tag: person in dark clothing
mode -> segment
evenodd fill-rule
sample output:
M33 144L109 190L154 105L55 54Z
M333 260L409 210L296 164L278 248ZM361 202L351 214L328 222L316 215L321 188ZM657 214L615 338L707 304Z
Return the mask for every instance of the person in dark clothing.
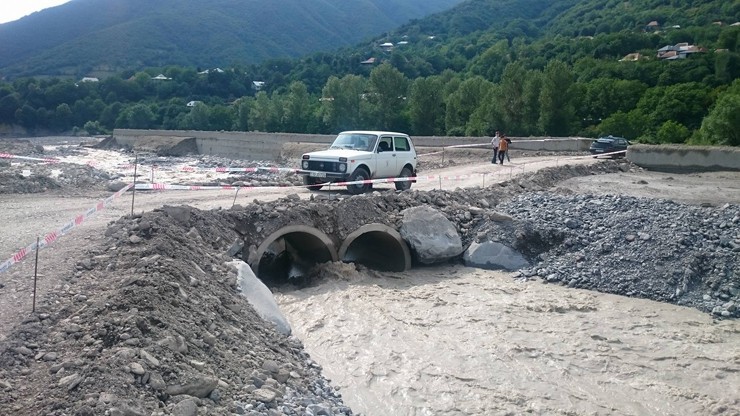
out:
M503 165L506 154L508 149L508 144L509 142L504 134L500 139L500 142L498 152L498 158L500 162L501 165Z

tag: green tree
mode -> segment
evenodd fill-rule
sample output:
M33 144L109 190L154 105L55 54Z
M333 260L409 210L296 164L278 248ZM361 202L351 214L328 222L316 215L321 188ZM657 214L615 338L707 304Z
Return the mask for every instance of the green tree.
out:
M499 81L507 65L511 60L511 52L509 48L507 40L500 40L482 53L470 62L470 73L481 76L490 81L495 82Z
M629 140L636 140L644 134L645 130L645 126L649 124L649 118L639 110L636 109L626 113L621 111L612 114L600 123L597 130L599 136L608 135L612 135L626 138Z
M230 131L234 123L233 120L232 111L229 107L222 105L214 105L210 110L208 115L209 127L210 130L223 131Z
M568 66L564 63L560 61L550 61L547 65L544 71L542 88L540 92L539 102L540 104L540 116L538 122L540 128L545 134L553 136L565 136L571 133L575 120L575 110L572 95L573 75Z
M736 146L740 145L740 80L735 80L730 88L719 96L717 101L712 109L702 122L700 133L704 140L710 143L716 144Z
M152 127L155 119L155 114L146 104L138 103L123 110L119 116L116 122L117 127L137 129L148 129Z
M106 133L106 131L104 127L97 121L88 121L84 126L83 128L88 135L97 135Z
M255 130L264 132L269 131L269 127L273 124L274 114L272 114L271 101L269 96L265 91L261 91L256 94L254 104L250 110L249 119L249 125Z
M448 134L464 134L468 123L471 117L482 104L485 98L489 97L489 93L494 84L486 80L479 75L461 82L457 90L450 94L447 100L446 107L445 126Z
M201 102L197 102L191 109L187 116L184 120L187 129L198 130L204 131L210 129L210 114L209 107L205 104Z
M299 81L295 81L290 84L288 94L284 101L284 107L282 123L284 132L306 133L312 112L312 102L311 97L308 92L307 85Z
M21 109L21 103L20 99L19 94L12 92L0 97L0 123L14 124L16 120L15 116L17 111Z
M62 103L57 106L55 112L53 119L52 126L56 131L61 132L68 130L72 127L72 111L68 104Z
M253 99L254 98L246 96L239 99L236 105L236 112L234 130L241 131L250 131L249 116L252 107Z
M444 135L444 122L445 106L443 98L443 82L441 78L437 76L432 77L418 78L413 81L410 87L409 106L409 114L411 126L413 134L420 135Z
M334 76L330 77L327 82L322 91L322 109L323 119L332 132L338 132L344 130L355 129L362 125L363 115L361 111L361 102L367 81L362 77L355 75L346 75L340 79Z
M672 120L668 120L659 128L656 134L657 141L660 143L684 143L691 135L687 128L678 122Z
M515 62L506 66L501 81L500 96L495 98L497 112L502 115L503 124L499 129L507 132L511 135L520 135L525 134L526 130L524 127L525 107L525 99L524 94L527 71L520 62Z
M373 69L370 75L368 87L369 87L368 101L372 106L372 113L375 119L373 124L376 128L386 130L404 130L405 126L403 114L406 103L408 88L408 81L404 75L395 68L385 63Z
M522 130L522 135L535 135L542 134L538 124L540 116L540 103L539 99L543 81L543 76L541 71L531 70L527 74L523 87L523 99Z

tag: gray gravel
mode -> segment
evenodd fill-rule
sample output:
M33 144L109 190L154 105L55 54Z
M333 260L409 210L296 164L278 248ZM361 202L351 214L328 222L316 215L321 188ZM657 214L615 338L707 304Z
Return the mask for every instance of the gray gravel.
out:
M728 204L718 208L684 205L665 200L617 196L565 195L538 192L523 194L499 205L497 209L515 216L519 222L538 224L538 228L550 228L538 235L547 237L541 244L545 249L538 257L538 265L520 272L521 277L538 277L547 282L633 297L638 297L693 307L720 317L740 317L740 206Z

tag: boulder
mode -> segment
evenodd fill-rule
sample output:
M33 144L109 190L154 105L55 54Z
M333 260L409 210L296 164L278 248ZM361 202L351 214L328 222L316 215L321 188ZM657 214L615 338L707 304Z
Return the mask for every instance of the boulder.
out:
M461 239L453 223L446 218L442 213L429 206L420 206L406 209L402 213L403 217L400 232L401 236L409 245L417 261L424 264L432 264L444 262L460 255L463 251Z
M279 332L286 335L290 335L292 331L289 323L280 310L271 291L254 273L249 265L239 260L235 260L227 263L237 270L237 281L242 293L253 307L259 316L263 319L274 324Z
M529 262L518 252L511 248L499 242L489 242L480 243L472 243L463 256L463 261L466 266L486 269L502 269L512 271L531 266Z

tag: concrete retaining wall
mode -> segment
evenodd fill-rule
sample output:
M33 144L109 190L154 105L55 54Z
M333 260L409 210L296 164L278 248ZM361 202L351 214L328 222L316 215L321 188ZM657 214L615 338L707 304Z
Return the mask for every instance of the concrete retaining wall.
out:
M284 143L305 143L328 144L334 140L335 135L322 135L279 133L157 130L139 130L117 129L112 133L119 143L134 147L142 141L154 141L156 137L168 138L167 142L178 137L195 139L199 153L242 159L275 161L279 159ZM627 159L641 167L653 170L677 171L722 170L740 170L740 148L726 147L671 145L635 145L628 147ZM512 150L582 152L587 151L593 139L584 138L512 137ZM416 147L440 147L456 145L479 145L483 147L490 147L490 137L462 137L412 136Z
M629 147L626 156L629 161L641 167L652 170L676 172L719 170L740 170L740 148L715 146L658 145L647 145L637 144Z
M336 135L323 135L280 133L240 132L185 131L171 130L139 130L117 129L112 133L118 142L134 147L139 139L145 137L150 138L154 136L172 137L195 138L199 153L211 155L225 156L242 159L261 160L275 160L279 158L282 146L286 143L317 143L330 144L334 139ZM593 139L579 138L564 138L532 137L524 138L512 137L513 143L512 148L518 150L543 151L586 151ZM479 145L484 148L490 146L491 137L456 137L434 136L412 136L416 147L440 147L456 145Z
M312 135L281 133L194 131L168 130L149 130L115 129L113 135L120 144L136 147L137 142L142 138L152 138L158 136L172 138L172 137L195 138L199 154L215 155L240 159L276 161L279 157L283 144L291 142L326 143L331 143L335 136L321 135Z

